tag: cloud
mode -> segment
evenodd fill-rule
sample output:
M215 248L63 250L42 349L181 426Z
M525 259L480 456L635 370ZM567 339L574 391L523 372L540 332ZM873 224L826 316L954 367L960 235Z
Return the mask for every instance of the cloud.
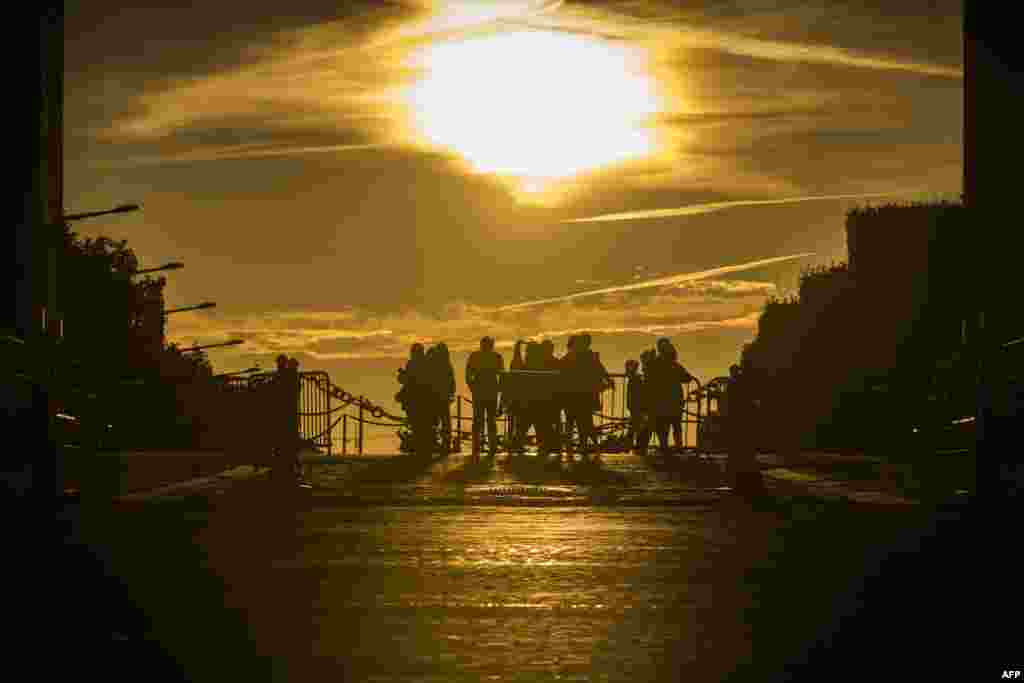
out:
M714 5L698 10L680 10L676 3L613 3L603 8L594 5L579 7L563 7L563 11L526 17L519 23L539 28L572 31L610 38L647 40L676 48L700 48L769 61L801 63L818 63L862 69L903 71L923 75L957 79L963 79L963 68L892 54L879 53L812 40L813 26L820 22L820 16L803 12L804 7L773 3L761 11L755 6L747 6L716 14ZM892 17L874 15L861 9L845 11L846 25L873 26ZM847 29L839 22L826 37L836 40L852 41L863 40L865 35ZM915 27L907 23L908 33Z
M300 156L312 154L348 152L387 147L387 145L374 143L303 146L288 146L268 147L263 142L217 147L207 147L192 151L130 158L105 164L107 167L124 168L152 165L162 165L172 163L186 163L206 161L248 159Z
M890 192L850 194L798 197L768 200L740 200L699 204L683 207L664 209L652 209L606 214L584 218L566 219L561 222L568 223L615 221L675 217L698 215L731 208L746 206L798 203L809 201L854 199L881 196L891 196L921 193L921 189Z
M775 61L829 64L856 68L905 71L923 75L938 76L955 79L963 79L963 69L883 55L871 55L831 45L800 43L763 39L714 31L691 29L684 32L677 37L681 42L697 47L706 47L737 55Z
M758 260L746 263L719 267L702 271L680 274L623 285L593 290L555 297L502 306L490 310L493 311L508 311L570 301L580 298L608 294L627 292L635 290L676 285L689 281L710 278L731 273L751 270L770 265L813 256L810 252Z
M559 339L584 330L603 337L614 347L614 339L692 333L714 329L750 328L766 297L776 292L772 283L738 280L681 280L682 275L663 279L666 284L661 291L624 287L602 298L585 301L563 300L555 306L498 310L463 301L452 303L434 312L412 309L381 315L365 309L351 308L341 311L261 312L239 315L188 312L175 316L174 339L212 343L228 338L245 338L246 345L217 353L236 356L273 355L278 353L303 354L312 359L324 360L404 358L411 343L445 341L453 352L468 352L477 349L480 337L487 335L497 338L499 347L509 348L516 339L543 338ZM758 265L774 264L779 259L766 259ZM707 272L725 273L728 267Z

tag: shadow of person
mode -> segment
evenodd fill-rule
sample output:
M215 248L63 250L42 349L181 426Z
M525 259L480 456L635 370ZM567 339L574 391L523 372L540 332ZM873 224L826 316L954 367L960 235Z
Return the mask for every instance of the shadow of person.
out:
M440 480L446 483L465 483L486 481L490 479L495 467L494 459L489 457L474 458L466 457L461 464L444 473Z
M506 470L517 479L525 483L540 484L567 483L566 470L558 456L520 456L513 458L507 459L505 463Z
M723 485L728 480L723 465L713 460L694 457L680 457L650 459L647 466L652 470L661 473L669 473L681 480L693 483L700 487L714 487Z
M441 455L435 455L428 458L403 456L367 462L365 465L361 463L355 466L351 475L350 482L357 485L363 483L395 483L411 481L421 476L435 464L447 456Z
M614 471L606 468L598 456L583 456L579 459L572 462L567 472L567 481L572 484L596 486L624 486L627 482L627 478L623 473Z

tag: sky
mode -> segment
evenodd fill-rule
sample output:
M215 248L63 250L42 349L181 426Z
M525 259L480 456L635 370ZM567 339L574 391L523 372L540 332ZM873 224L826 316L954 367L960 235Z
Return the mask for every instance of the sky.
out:
M613 372L663 336L673 339L684 365L704 381L723 374L757 332L757 316L767 298L791 293L802 268L845 260L844 214L856 206L960 196L962 181L962 1L812 1L470 0L223 2L196 8L66 2L65 209L84 212L136 201L143 211L79 223L76 230L128 240L143 267L181 259L187 267L168 274L168 307L216 300L216 309L170 316L168 338L186 345L244 338L245 345L210 351L218 372L272 364L278 352L296 356L304 369L328 371L336 384L394 410L395 372L413 342L448 342L460 376L465 357L489 333L508 359L515 339L551 338L561 353L568 335L585 329Z

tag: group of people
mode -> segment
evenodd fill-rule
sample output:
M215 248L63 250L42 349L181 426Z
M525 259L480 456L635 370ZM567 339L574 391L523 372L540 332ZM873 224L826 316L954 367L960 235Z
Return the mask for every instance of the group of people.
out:
M664 452L669 452L669 433L671 433L675 449L679 450L684 447L682 424L684 408L683 386L689 383L694 377L678 362L678 353L668 338L658 339L656 349L645 350L640 356L639 362L634 359L626 361L625 370L627 381L627 409L630 414L629 440L635 451L646 454L653 434L657 435L659 448Z
M444 452L451 450L451 404L456 398L456 384L454 370L447 345L441 342L427 350L421 343L413 344L407 364L398 370L398 381L402 386L395 398L408 416L413 438L413 450L420 454L429 454L439 448Z
M535 433L539 454L546 455L572 449L573 430L578 433L580 452L590 452L597 444L592 414L600 408L600 394L614 384L598 353L592 350L592 337L586 333L569 337L565 355L556 358L554 344L550 341L516 341L508 372L503 372L501 355L493 351L493 340L486 338L481 343L481 350L472 353L467 364L466 380L473 393L474 409L474 455L480 451L480 442L485 426L490 455L495 453L497 441L496 420L498 412L507 413L510 419L508 451L522 454L531 428ZM492 377L501 377L497 388ZM500 389L500 401L495 388Z
M582 453L592 452L598 445L593 416L601 407L600 393L614 386L610 375L592 345L591 335L585 333L569 337L565 354L558 358L552 341L516 341L508 370L491 337L484 337L465 365L465 380L472 393L473 415L473 456L478 456L485 447L492 456L498 449L497 417L507 413L510 425L506 447L511 453L523 453L532 428L540 455L572 451L574 431ZM683 386L693 378L678 361L678 354L668 338L662 338L655 349L644 353L641 362L629 361L626 365L631 426L630 437L637 450L645 453L653 433L657 433L661 447L668 451L668 432L673 431L677 446L682 446ZM397 373L402 387L396 397L408 416L417 453L451 448L450 405L455 399L456 389L454 372L447 346L441 343L426 352L421 344L413 344L407 365Z

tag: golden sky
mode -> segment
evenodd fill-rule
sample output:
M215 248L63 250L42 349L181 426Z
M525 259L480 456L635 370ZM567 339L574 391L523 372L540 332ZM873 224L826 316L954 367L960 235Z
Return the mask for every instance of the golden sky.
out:
M483 334L493 334L506 350L516 338L550 336L563 349L565 335L585 328L614 369L662 336L673 337L687 366L705 380L722 373L756 331L756 316L765 298L792 286L800 267L845 258L844 213L851 207L888 201L958 196L961 186L961 2L684 2L516 0L473 1L218 3L199 9L123 7L98 0L67 10L66 81L66 209L86 211L134 200L144 211L78 226L129 240L144 264L183 259L188 267L168 275L169 306L216 300L217 309L170 318L172 340L210 342L238 335L249 343L214 353L217 369L240 369L283 352L298 356L306 368L327 369L339 384L387 403L395 389L393 371L413 341L448 341L459 362Z

